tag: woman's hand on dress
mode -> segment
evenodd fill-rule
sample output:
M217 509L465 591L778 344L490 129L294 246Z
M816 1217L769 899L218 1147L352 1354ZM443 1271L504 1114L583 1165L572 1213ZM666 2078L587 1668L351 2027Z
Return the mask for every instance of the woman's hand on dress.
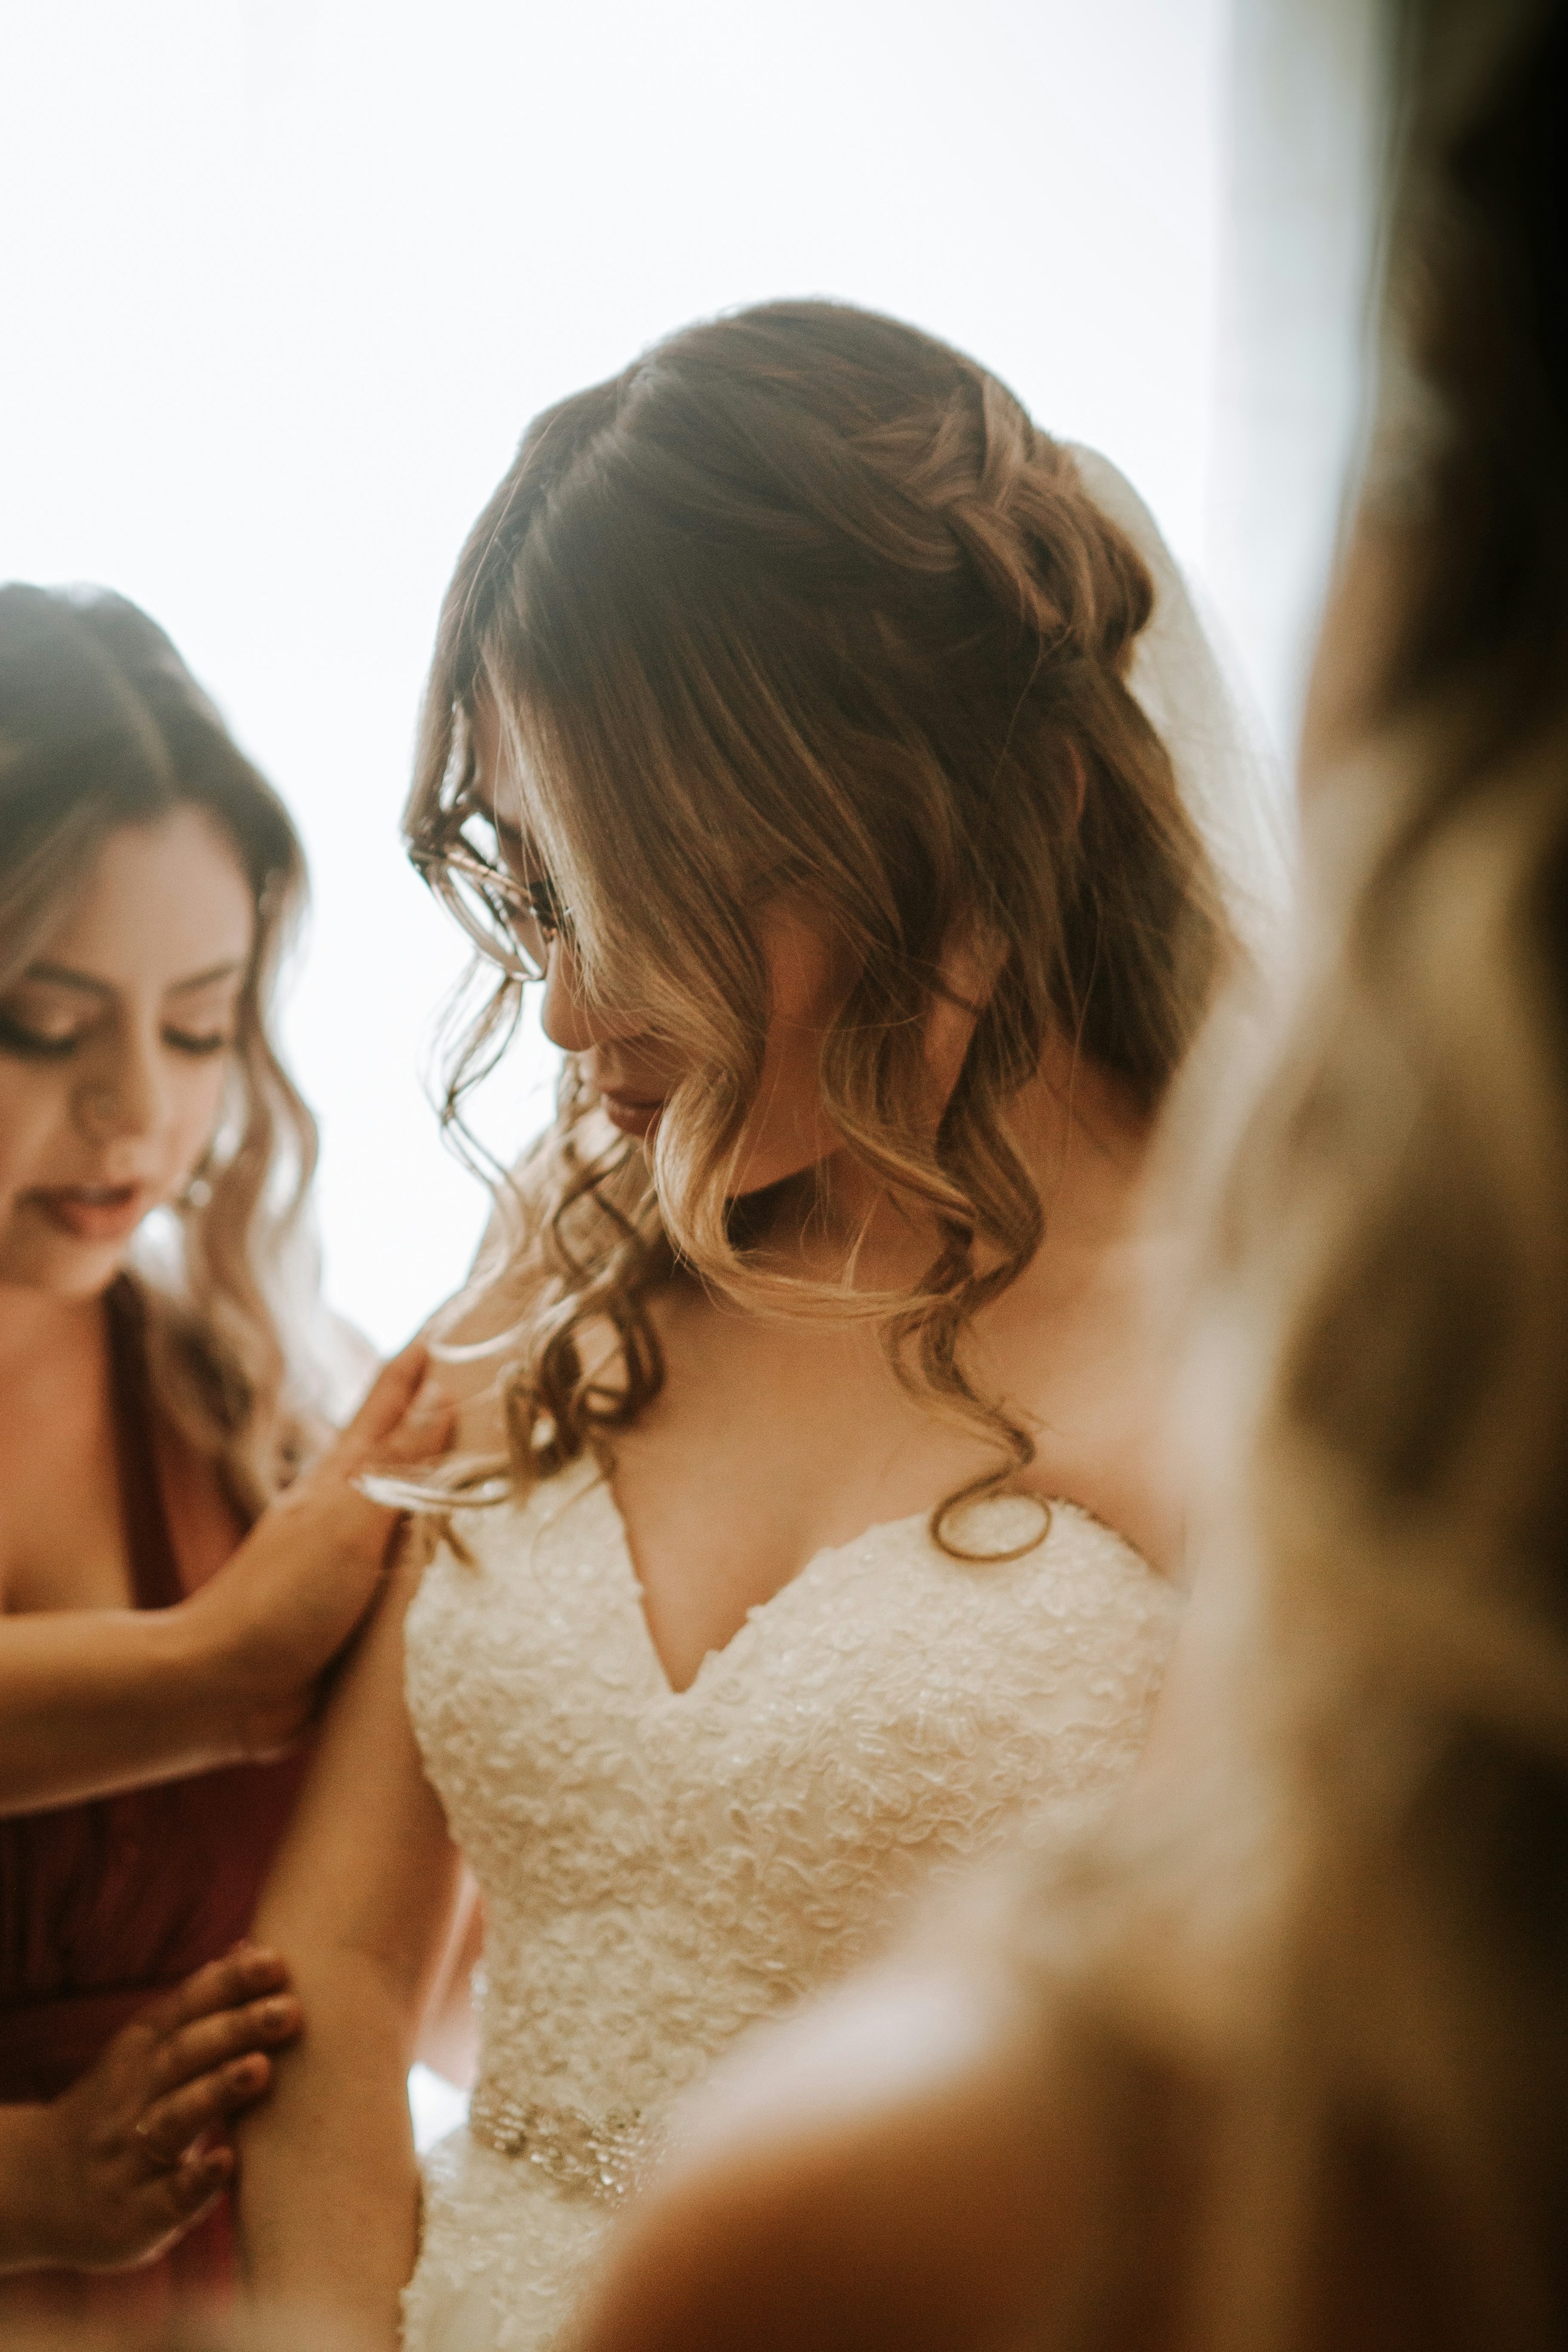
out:
M272 2073L268 2053L296 2037L301 2021L284 1963L273 1953L243 1946L199 1969L173 1992L154 2000L112 2039L92 2068L68 2091L42 2107L0 2109L0 2269L55 2267L103 2271L132 2267L155 2257L198 2221L233 2176L234 2156L221 2136L227 2123L266 2091Z
M384 1366L355 1416L321 1461L268 1508L225 1568L183 1606L218 1685L233 1694L240 1719L242 1750L253 1758L280 1752L304 1729L314 1709L318 1679L349 1638L379 1589L400 1518L399 1512L367 1499L354 1482L371 1469L404 1470L437 1460L450 1442L453 1407L442 1392L426 1386L427 1349L416 1341Z

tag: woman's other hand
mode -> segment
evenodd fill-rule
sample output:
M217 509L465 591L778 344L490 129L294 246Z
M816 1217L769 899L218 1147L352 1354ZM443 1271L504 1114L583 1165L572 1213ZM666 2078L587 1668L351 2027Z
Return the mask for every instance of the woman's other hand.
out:
M226 2124L265 2093L272 2073L268 2053L295 2038L301 2017L282 1959L263 1949L243 1947L199 1969L173 1992L154 2000L110 2041L95 2065L68 2091L47 2105L0 2108L0 2272L55 2267L109 2272L151 2261L199 2221L233 2176L234 2154L222 2137Z
M299 1736L311 1717L318 1677L341 1650L377 1592L401 1515L367 1498L354 1483L370 1469L402 1470L437 1459L449 1443L453 1409L443 1392L426 1386L427 1349L416 1340L384 1367L356 1415L324 1457L267 1510L223 1570L184 1604L190 1625L222 1685L236 1694L243 1752L255 1759L276 1753Z

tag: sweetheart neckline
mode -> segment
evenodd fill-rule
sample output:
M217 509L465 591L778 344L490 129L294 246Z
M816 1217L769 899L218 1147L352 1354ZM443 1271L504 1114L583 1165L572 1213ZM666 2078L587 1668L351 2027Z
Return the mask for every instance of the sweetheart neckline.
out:
M931 1506L868 1526L843 1542L822 1545L763 1601L752 1604L726 1642L704 1651L689 1683L676 1685L655 1640L647 1608L647 1595L632 1546L628 1524L609 1476L596 1462L592 1481L579 1491L579 1497L601 1490L616 1530L618 1551L647 1654L667 1698L677 1702L692 1694L710 1663L726 1657L749 1627L806 1580L824 1562L879 1538L917 1525L924 1527L931 1517ZM1156 1573L1129 1542L1082 1507L1064 1497L1005 1495L983 1498L981 1505L1020 1501L1040 1504L1047 1515L1037 1538L1020 1558L1027 1558L1048 1540L1059 1511L1095 1526L1138 1559L1151 1576Z
M627 1524L610 1479L593 1455L584 1454L555 1476L534 1486L526 1497L513 1497L511 1508L524 1508L556 1493L556 1505L531 1532L534 1543L557 1526L566 1513L598 1493L608 1511L628 1602L637 1618L639 1645L662 1698L674 1703L692 1696L711 1664L727 1656L751 1626L806 1581L821 1565L874 1539L930 1521L931 1507L869 1525L838 1544L824 1544L763 1601L752 1604L726 1642L704 1652L689 1682L679 1687L671 1680L654 1639L647 1613L645 1591L632 1549ZM1181 1591L1164 1572L1155 1568L1130 1539L1085 1506L1065 1496L1005 1494L981 1498L973 1508L1023 1502L1044 1504L1049 1516L1037 1538L1018 1559L1029 1559L1049 1540L1058 1515L1064 1514L1117 1547L1154 1583ZM971 1564L928 1548L937 1559L948 1559L954 1569Z

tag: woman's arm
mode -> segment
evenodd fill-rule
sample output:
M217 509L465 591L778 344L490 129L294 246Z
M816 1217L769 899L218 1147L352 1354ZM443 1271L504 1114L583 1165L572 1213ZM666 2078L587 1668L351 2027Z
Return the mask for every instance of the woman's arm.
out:
M241 2261L257 2300L321 2315L389 2346L397 2340L399 2292L415 2261L418 2191L405 2084L421 2018L446 1949L460 1868L439 1803L425 1778L403 1697L403 1620L421 1564L407 1546L384 1600L335 1694L310 1777L257 1916L257 1937L284 1952L309 2023L298 2047L278 2065L272 2097L239 2131Z
M440 1452L451 1420L444 1397L421 1391L428 1357L417 1343L385 1367L348 1429L315 1469L267 1511L227 1564L195 1594L172 1609L58 1611L0 1617L0 1814L35 1810L277 1752L300 1734L310 1718L317 1678L346 1640L380 1583L396 1515L367 1501L351 1483L369 1464L405 1465Z

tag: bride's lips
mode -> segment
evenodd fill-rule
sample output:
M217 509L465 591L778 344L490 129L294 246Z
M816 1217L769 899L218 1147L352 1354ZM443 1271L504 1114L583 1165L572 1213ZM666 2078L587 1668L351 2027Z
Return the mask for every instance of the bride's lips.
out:
M66 1234L82 1241L105 1242L125 1239L142 1221L153 1202L149 1188L137 1182L119 1185L68 1186L34 1189L27 1196L52 1225Z
M642 1137L649 1133L665 1108L666 1097L642 1097L623 1091L600 1087L600 1101L606 1117L619 1131L629 1136Z

